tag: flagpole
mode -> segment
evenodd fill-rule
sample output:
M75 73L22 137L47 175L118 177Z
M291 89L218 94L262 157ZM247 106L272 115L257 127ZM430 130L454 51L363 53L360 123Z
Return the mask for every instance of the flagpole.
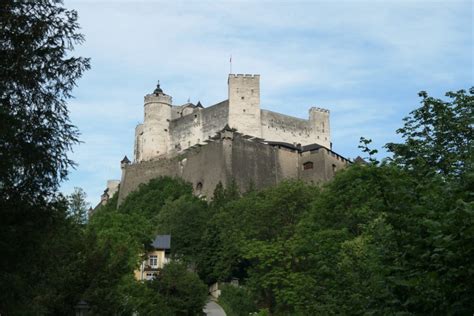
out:
M230 57L230 74L232 74L232 54Z

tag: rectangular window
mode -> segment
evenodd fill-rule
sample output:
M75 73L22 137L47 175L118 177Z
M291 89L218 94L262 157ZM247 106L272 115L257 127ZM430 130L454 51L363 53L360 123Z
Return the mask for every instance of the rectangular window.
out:
M156 255L153 255L149 256L149 265L153 268L157 268L158 264L158 260Z

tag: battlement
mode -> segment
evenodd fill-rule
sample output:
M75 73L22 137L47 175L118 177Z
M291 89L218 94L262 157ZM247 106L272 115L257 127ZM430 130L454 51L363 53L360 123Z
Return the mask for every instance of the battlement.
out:
M312 112L314 111L315 112L329 113L331 112L327 109L316 107L311 107L309 111Z
M229 74L229 77L235 78L236 77L245 77L258 78L261 76L258 74Z
M144 103L145 105L149 103L156 102L163 103L168 105L171 106L172 101L172 97L168 95L164 94L157 95L153 94L149 94L144 97Z

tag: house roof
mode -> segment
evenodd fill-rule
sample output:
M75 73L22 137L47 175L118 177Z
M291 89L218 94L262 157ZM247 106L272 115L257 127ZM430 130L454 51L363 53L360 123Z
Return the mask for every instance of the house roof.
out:
M171 235L157 235L152 243L152 246L156 249L170 249L171 239Z

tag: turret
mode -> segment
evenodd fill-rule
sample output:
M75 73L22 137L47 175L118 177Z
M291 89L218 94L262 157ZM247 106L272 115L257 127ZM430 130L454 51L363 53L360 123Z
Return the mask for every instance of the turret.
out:
M123 169L128 165L129 165L131 161L130 161L126 155L125 155L123 159L122 159L120 163L121 165L121 169Z
M145 96L144 101L144 122L140 128L141 137L137 137L137 140L140 146L135 146L140 152L135 155L140 158L138 160L149 160L153 158L167 153L169 140L169 122L171 119L171 108L172 100L171 96L165 94L158 83L157 87L152 93Z
M260 99L260 75L240 74L230 74L228 80L229 117L228 121L231 128L235 128L238 132L252 136L261 137L261 122Z
M331 149L330 124L329 118L330 114L329 110L315 107L311 107L309 111L309 118L312 130L312 134L314 138L314 142L324 146Z

